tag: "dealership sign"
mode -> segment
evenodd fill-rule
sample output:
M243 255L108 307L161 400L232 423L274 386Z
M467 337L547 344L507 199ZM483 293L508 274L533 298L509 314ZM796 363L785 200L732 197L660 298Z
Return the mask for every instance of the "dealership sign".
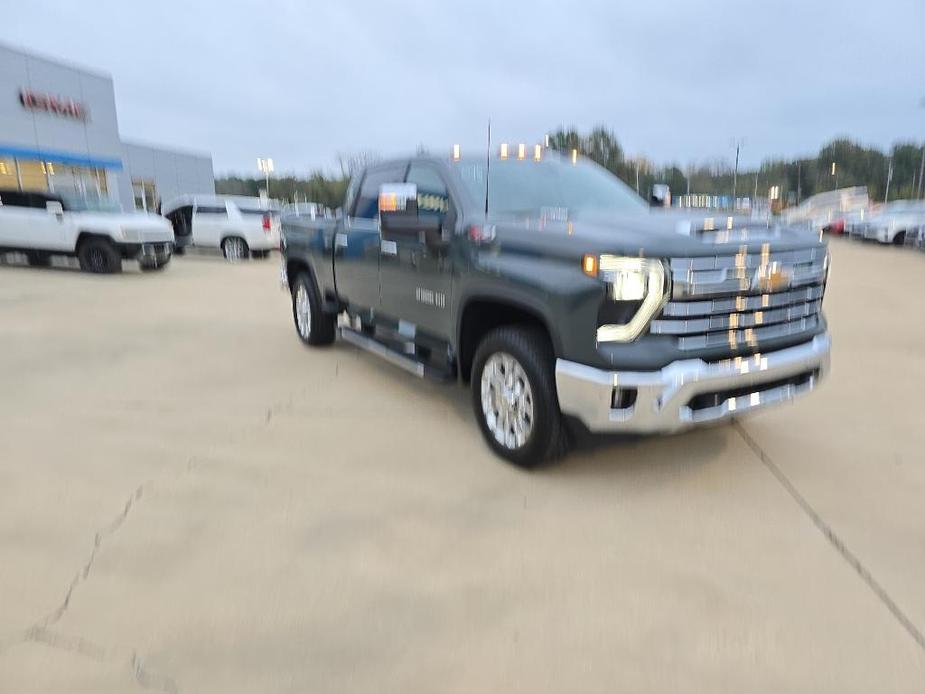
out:
M73 99L35 92L31 90L22 89L19 93L19 99L23 107L29 110L49 113L79 120L87 120L87 111L81 103Z

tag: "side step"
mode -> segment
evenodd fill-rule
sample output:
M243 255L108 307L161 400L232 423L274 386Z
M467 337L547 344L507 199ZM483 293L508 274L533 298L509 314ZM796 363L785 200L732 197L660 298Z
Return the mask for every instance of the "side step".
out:
M411 357L401 353L379 341L342 324L338 330L341 339L357 347L373 354L419 377L430 377L439 380L449 380L453 377L451 373L442 371Z

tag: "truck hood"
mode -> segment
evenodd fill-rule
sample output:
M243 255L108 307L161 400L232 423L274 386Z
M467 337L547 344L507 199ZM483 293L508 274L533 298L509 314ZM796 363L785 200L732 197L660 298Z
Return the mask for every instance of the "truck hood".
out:
M489 218L488 223L494 226L496 242L507 251L580 258L584 254L607 254L653 257L690 257L734 254L746 247L748 252L760 252L766 243L772 251L792 250L824 245L819 235L803 228L786 226L775 221L758 220L719 213L711 215L653 211L608 218L567 222L538 219Z
M91 230L103 231L122 236L123 240L127 242L157 242L174 241L174 236L172 226L168 220L157 215L136 212L124 213L110 213L86 211L76 211L70 213L79 226Z

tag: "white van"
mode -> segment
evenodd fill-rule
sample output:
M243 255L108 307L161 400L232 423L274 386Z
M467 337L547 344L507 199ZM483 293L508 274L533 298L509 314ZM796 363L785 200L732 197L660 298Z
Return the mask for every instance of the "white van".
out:
M176 240L176 253L181 255L188 246L212 248L219 248L227 260L239 260L252 256L258 258L265 257L270 251L279 247L280 228L278 208L274 202L255 197L236 196L186 195L177 198L162 206L161 214L172 223Z

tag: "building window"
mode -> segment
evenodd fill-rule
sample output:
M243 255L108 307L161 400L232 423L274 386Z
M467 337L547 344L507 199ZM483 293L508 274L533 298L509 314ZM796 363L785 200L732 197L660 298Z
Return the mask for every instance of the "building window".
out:
M153 181L138 179L132 179L133 194L135 209L156 213L157 211L157 200L156 187Z
M0 189L18 189L19 187L16 171L16 165L14 160L10 158L0 158Z

